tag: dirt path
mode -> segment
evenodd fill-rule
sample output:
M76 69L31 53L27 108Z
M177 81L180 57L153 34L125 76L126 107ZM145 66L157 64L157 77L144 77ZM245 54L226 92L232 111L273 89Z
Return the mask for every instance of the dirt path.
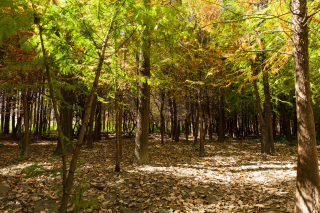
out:
M272 156L263 156L259 154L260 148L257 141L229 141L221 144L214 141L206 141L205 149L206 157L198 158L198 150L183 141L178 143L167 140L164 149L160 144L158 136L152 136L150 140L150 165L136 167L132 166L134 139L125 139L121 173L114 173L115 153L114 140L105 140L97 142L92 150L83 149L81 156L82 162L78 170L75 198L75 202L68 210L73 211L82 206L80 212L292 212L294 202L295 182L296 172L295 168L297 151L295 147L276 146L277 154ZM0 212L56 212L58 207L61 194L61 177L46 173L39 177L25 178L22 169L37 162L49 171L60 166L60 159L50 159L55 143L43 141L32 145L31 152L32 159L28 161L19 161L18 157L19 149L17 145L0 145L0 152L2 161L0 165Z

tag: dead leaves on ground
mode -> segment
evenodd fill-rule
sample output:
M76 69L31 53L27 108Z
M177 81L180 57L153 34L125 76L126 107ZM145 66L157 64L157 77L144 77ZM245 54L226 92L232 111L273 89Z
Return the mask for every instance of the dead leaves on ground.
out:
M234 141L219 143L212 141L207 141L205 147L206 157L198 158L198 150L193 146L182 141L178 143L167 140L165 148L160 146L160 142L156 136L150 143L150 165L136 167L132 165L134 140L125 138L123 148L123 156L120 173L114 173L115 155L115 140L98 141L92 150L83 149L81 155L85 162L80 165L77 176L76 187L82 196L84 202L95 198L97 202L97 212L260 212L292 212L294 202L295 180L296 148L277 146L278 153L272 156L263 156L259 154L260 148L258 143L253 141L242 142ZM1 165L0 174L1 180L11 188L2 192L0 183L0 211L17 212L56 212L59 205L61 195L55 187L61 185L61 177L49 175L25 179L21 170L32 162L17 162L16 157L19 151L17 146L2 146L2 151L7 153L5 163ZM59 168L60 163L59 159L49 160L54 148L51 141L50 144L44 145L35 144L31 147L33 162L38 161L43 166L49 169ZM95 211L94 205L89 205L83 212ZM73 210L76 205L69 205L69 211Z

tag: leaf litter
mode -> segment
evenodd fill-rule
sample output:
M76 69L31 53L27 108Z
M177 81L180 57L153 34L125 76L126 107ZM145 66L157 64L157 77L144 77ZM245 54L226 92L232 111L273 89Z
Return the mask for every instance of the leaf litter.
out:
M265 156L260 154L260 142L245 140L229 140L223 143L219 143L215 140L205 142L206 157L200 158L198 148L184 141L176 142L167 139L163 148L160 143L159 135L150 136L149 152L150 165L134 166L133 161L134 139L123 139L123 157L121 161L121 169L119 173L114 172L115 156L115 139L103 140L95 143L93 149L82 148L81 157L82 161L77 171L73 198L77 198L77 193L81 195L81 202L96 200L96 205L90 202L86 208L80 204L80 212L225 212L292 212L294 204L296 169L297 148L280 145L276 145L277 154ZM52 154L57 143L42 141L31 145L31 158L27 161L19 161L17 157L19 153L18 146L7 145L1 144L0 183L0 212L57 212L61 197L61 176L47 173L37 177L26 178L22 169L37 162L47 170L52 170L61 166L60 159L52 159ZM76 205L71 203L69 207L69 212L73 212Z

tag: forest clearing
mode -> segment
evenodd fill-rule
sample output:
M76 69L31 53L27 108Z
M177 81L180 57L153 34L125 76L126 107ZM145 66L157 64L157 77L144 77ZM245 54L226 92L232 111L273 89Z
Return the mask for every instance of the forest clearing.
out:
M255 140L228 140L223 143L217 142L217 138L206 142L206 158L198 158L195 148L184 140L177 142L166 140L166 145L162 148L159 135L150 136L150 164L136 167L132 165L134 141L130 139L123 140L123 164L120 173L114 172L115 156L115 139L103 140L95 143L93 150L87 151L82 149L80 157L83 161L77 171L80 175L75 178L76 191L83 193L81 199L89 201L95 201L96 205L89 205L87 209L80 212L226 212L291 212L294 205L294 199L296 172L296 163L297 151L296 147L281 145L276 145L277 154L265 156L260 155L260 144ZM18 161L16 157L19 151L17 145L4 145L1 141L1 155L3 160L0 169L0 182L7 182L7 188L0 187L1 212L56 212L61 198L58 189L53 188L61 183L61 176L44 175L40 177L24 178L25 174L21 172L24 167L36 162L48 169L59 167L58 159L50 160L50 154L54 149L54 144L50 141L40 141L31 145L32 158L28 161ZM76 205L70 204L69 213L73 211ZM83 186L76 185L82 181ZM71 200L76 199L74 194Z

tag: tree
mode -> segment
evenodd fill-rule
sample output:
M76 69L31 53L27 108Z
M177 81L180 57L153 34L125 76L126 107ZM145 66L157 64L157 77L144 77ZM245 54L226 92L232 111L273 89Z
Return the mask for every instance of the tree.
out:
M149 163L148 145L149 125L150 101L150 87L148 84L147 80L150 76L150 44L148 20L148 13L150 9L151 0L142 0L142 6L145 10L143 16L143 22L142 24L143 28L141 31L141 48L139 54L139 74L143 77L144 81L140 81L138 84L138 101L137 124L137 128L135 142L135 151L134 164L138 165L147 164Z
M318 212L320 211L320 203L319 199L320 193L320 185L318 161L316 142L316 138L314 118L312 106L310 83L309 64L308 39L308 26L307 24L309 19L307 11L307 0L293 0L292 3L293 41L294 48L293 49L296 98L297 117L298 127L298 151L297 174L295 205L294 211L295 213Z

